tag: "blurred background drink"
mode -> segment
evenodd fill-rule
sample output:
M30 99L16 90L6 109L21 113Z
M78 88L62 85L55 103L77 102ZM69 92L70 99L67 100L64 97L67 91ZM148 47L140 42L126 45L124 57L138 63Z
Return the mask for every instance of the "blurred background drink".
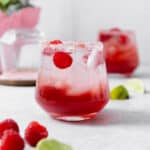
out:
M106 59L107 71L110 73L117 73L127 75L127 76L132 74L138 66L139 64L139 59L138 52L135 35L133 31L127 30L123 30L116 28L111 28L113 29L102 30L100 31L99 38L100 41L103 42L104 46L105 58Z

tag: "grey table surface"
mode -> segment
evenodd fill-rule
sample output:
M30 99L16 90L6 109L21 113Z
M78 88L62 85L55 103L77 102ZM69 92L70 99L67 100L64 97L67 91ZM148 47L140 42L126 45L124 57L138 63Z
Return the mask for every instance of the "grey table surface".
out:
M36 120L47 126L49 133L49 138L55 138L63 142L71 144L74 150L126 150L130 149L137 150L150 150L150 141L149 143L150 135L150 94L148 93L144 95L137 95L133 96L130 100L124 101L110 101L106 108L102 112L98 113L97 117L94 119L81 122L71 123L63 122L54 120L47 115L36 103L34 98L35 88L33 87L18 87L0 86L0 120L7 118L13 118L18 121L21 129L21 133L23 137L24 130L27 124L31 121ZM142 79L146 85L149 90L150 84L150 66L145 66L138 69L133 77L136 77ZM128 79L121 76L109 76L110 87L123 83ZM33 149L27 146L25 150Z

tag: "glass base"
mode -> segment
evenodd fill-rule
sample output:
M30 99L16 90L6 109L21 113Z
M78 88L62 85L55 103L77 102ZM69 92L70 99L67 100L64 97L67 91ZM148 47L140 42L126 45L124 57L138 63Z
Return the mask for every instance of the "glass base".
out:
M55 119L65 121L73 122L87 120L94 118L96 115L96 113L92 113L83 115L75 116L71 116L56 114L52 113L51 116Z

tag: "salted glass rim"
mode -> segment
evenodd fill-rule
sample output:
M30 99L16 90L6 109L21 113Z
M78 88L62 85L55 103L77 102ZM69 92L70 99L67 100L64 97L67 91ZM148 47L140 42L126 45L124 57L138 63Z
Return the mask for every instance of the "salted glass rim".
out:
M43 52L45 49L49 49L51 51L55 50L55 52L57 51L61 51L63 50L64 52L73 53L77 52L79 50L84 50L85 52L88 51L95 51L93 50L99 51L103 51L103 43L99 41L91 41L93 42L85 41L86 42L82 41L61 41L64 43L56 44L52 44L48 41L44 41L43 43L42 41L42 46ZM43 53L44 55L46 54L44 53Z

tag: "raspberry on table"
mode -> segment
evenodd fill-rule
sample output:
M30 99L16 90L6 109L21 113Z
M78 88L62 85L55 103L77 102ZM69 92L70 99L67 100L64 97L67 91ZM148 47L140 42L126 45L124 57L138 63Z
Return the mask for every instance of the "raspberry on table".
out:
M3 135L3 132L6 130L11 129L17 132L19 132L19 127L17 123L15 123L17 122L12 119L6 119L0 122L0 139Z
M0 150L23 150L25 146L24 141L20 135L19 134L19 133L11 129L4 131L3 136L2 135L1 141Z
M33 147L35 147L38 142L42 139L48 137L48 132L46 128L47 127L45 127L37 122L35 121L34 121L30 123L29 124L25 130L25 139L28 144Z

